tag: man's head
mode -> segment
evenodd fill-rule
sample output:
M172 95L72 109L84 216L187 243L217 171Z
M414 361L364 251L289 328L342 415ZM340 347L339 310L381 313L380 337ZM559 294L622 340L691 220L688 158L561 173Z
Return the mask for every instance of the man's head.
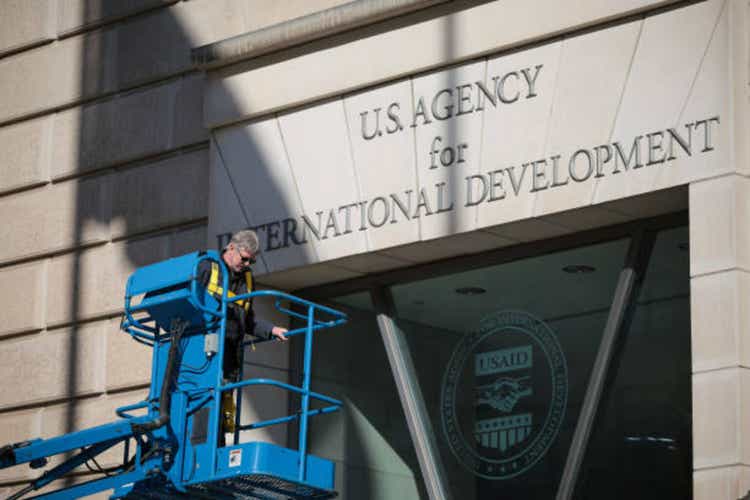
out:
M255 260L259 250L259 241L256 233L251 230L243 230L233 234L223 253L223 259L228 268L234 272L241 272L248 268Z

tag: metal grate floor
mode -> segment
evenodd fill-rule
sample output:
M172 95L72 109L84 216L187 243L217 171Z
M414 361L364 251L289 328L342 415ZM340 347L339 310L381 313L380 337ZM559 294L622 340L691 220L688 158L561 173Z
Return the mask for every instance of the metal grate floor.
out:
M259 474L240 476L188 487L188 493L181 493L162 480L153 479L141 482L124 498L128 500L165 500L190 498L194 499L221 500L259 499L266 500L309 499L330 499L336 497L337 493L318 489L277 478L272 476Z

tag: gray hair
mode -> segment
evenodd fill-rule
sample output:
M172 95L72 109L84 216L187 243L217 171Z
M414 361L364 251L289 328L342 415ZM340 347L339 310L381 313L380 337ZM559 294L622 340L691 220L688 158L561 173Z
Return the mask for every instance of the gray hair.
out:
M229 244L234 244L238 249L247 251L253 254L257 254L259 249L259 240L255 231L251 230L242 230L233 234Z

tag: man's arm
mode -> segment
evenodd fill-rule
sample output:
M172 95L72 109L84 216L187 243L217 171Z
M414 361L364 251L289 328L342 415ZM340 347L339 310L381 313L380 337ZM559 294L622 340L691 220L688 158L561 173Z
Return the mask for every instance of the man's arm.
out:
M253 324L253 335L266 339L276 338L279 340L284 341L288 340L285 334L288 330L285 328L276 326L272 323L262 318L257 317L253 314L252 322Z

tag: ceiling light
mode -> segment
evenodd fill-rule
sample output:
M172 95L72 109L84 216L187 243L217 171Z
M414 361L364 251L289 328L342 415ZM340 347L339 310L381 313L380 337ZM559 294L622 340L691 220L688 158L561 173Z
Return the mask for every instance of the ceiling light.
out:
M486 289L479 287L475 287L469 286L471 287L462 287L455 289L455 293L462 295L478 295L486 293Z
M572 274L586 274L594 272L597 269L592 266L586 265L569 265L562 268L564 272Z

